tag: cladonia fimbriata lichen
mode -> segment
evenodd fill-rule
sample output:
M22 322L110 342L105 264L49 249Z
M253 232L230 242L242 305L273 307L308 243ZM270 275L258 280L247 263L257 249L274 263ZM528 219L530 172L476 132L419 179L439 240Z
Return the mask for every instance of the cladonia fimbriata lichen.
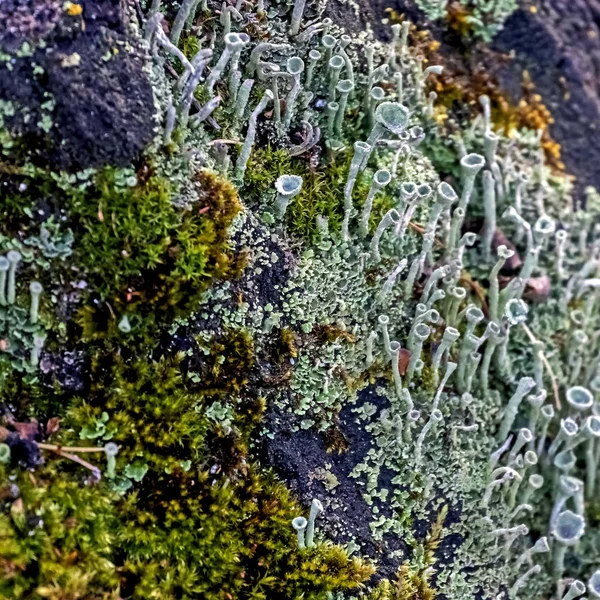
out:
M440 568L436 585L450 597L468 597L470 589L495 598L508 580L513 597L552 586L552 570L532 562L531 532L512 542L500 568L483 567L496 556L493 549L477 541L503 528L547 534L548 512L535 501L555 479L553 457L565 444L577 462L569 469L584 469L598 457L594 433L586 433L585 443L574 443L555 429L556 419L577 394L556 338L557 329L571 335L560 283L571 272L570 295L591 294L588 316L599 297L583 288L599 267L586 266L595 259L587 243L575 249L563 234L553 239L556 222L561 232L576 228L578 215L567 208L570 187L546 171L541 192L535 135L524 131L512 146L492 125L485 101L482 127L472 126L462 138L467 154L455 161L463 177L454 186L440 180L425 152L413 148L410 159L399 169L400 144L409 143L408 129L418 126L425 138L440 136L422 91L424 76L410 47L400 47L399 28L392 44L392 61L385 60L377 47L340 43L341 33L333 23L324 33L292 23L299 35L294 42L278 29L271 46L249 42L250 75L262 71L265 57L284 70L282 50L291 46L306 66L303 85L280 77L278 92L305 106L302 118L326 133L321 168L328 169L337 151L347 157L348 166L337 194L338 226L316 214L319 241L303 245L278 291L278 307L247 306L221 315L225 322L255 329L259 346L263 335L284 324L298 335L302 346L292 365L290 390L274 396L278 426L326 433L335 429L340 413L349 409L372 437L370 449L350 472L372 514L372 537L387 544L395 536L414 546L416 539L410 523L426 516L443 501L461 509L458 518L446 529L465 540L455 551L453 563ZM262 257L268 240L286 248L280 229L254 235L250 208L235 226L239 243L254 248L249 269L258 272L271 266ZM311 185L297 176L292 196L281 190L292 174L279 174L274 213L290 225L297 219ZM252 168L253 142L266 100L250 122L235 172L244 199L245 172ZM542 274L551 278L550 298L533 305L526 299L529 280ZM600 372L591 347L579 367L584 388ZM526 246L493 245L498 227L517 241L524 230ZM330 109L316 115L301 99L309 93L311 99L322 97ZM519 277L506 283L505 264L522 255ZM488 472L488 456L513 433L512 441ZM470 214L484 217L483 231L464 232ZM544 193L545 222L536 213L539 204L528 200L533 193ZM364 400L368 389L383 400L385 411ZM288 113L280 137L298 126L297 118ZM582 400L574 418L585 420L592 406ZM482 280L488 291L483 296L468 285L471 280ZM355 60L365 50L368 69L364 77ZM364 120L357 127L348 115L362 108ZM589 337L598 325L593 315L584 322ZM391 485L381 488L382 473L392 473ZM273 202L268 190L254 201ZM587 479L595 486L594 470L587 467ZM393 97L385 83L403 91ZM465 574L476 554L478 567ZM509 523L510 515L529 524ZM219 297L211 290L204 301ZM556 269L555 251L562 257ZM322 501L335 506L333 496Z
M540 162L541 143L536 131L520 130L509 140L494 124L490 97L480 97L481 116L473 122L447 114L431 84L443 65L429 65L409 40L410 23L394 25L387 45L365 33L352 37L323 13L325 6L298 1L285 4L184 2L177 8L141 2L132 26L151 62L148 67L158 113L156 137L138 170L117 171L115 188L131 192L129 210L146 178L158 175L174 186L166 195L167 209L201 219L208 245L219 245L221 253L190 264L178 262L182 254L195 252L199 234L175 219L157 235L159 247L124 285L109 295L90 289L91 310L56 311L61 299L102 280L103 272L77 286L80 270L57 270L57 282L46 279L39 261L82 257L77 238L0 237L0 331L2 375L23 370L35 384L49 372L67 340L78 350L83 341L96 374L108 360L101 350L106 342L111 360L178 354L177 375L200 394L193 412L206 420L198 430L210 440L173 466L171 445L149 473L143 455L109 440L123 428L143 436L112 396L106 409L78 399L87 426L75 430L98 447L64 449L32 437L39 447L92 472L93 482L129 501L132 485L170 480L156 502L170 504L171 485L184 497L211 479L224 497L245 478L252 462L266 461L290 486L303 508L271 522L273 540L230 560L258 560L233 578L258 598L292 593L268 571L284 557L290 561L290 580L306 579L308 587L293 588L296 597L383 598L375 588L382 575L419 582L419 593L449 598L574 598L584 593L600 598L597 552L599 546L600 382L600 197L590 189L585 208L573 200L570 179ZM468 18L476 34L489 35L513 9L512 2L477 3ZM358 556L387 568L370 581L371 569L339 583L334 565L362 564ZM266 513L279 502L262 499L257 483L240 502L246 512L235 526L246 527L256 504ZM74 193L71 205L83 212L81 197L94 172L60 184ZM99 204L85 226L117 225L116 210ZM225 232L212 223L237 193L241 205ZM138 259L127 234L106 263ZM104 454L102 469L78 457L77 451ZM233 195L214 199L216 172ZM442 16L446 5L421 1L430 15ZM181 276L206 276L207 282L165 279L175 270ZM157 326L138 346L145 319ZM135 593L166 598L159 585ZM143 319L133 308L138 298L149 307ZM0 463L10 465L12 453L0 447ZM335 561L318 563L327 551L340 552ZM460 143L449 144L449 131L460 132ZM39 595L53 596L52 587L39 586ZM229 271L227 252L240 259ZM43 389L61 385L48 376ZM87 380L77 392L99 384ZM83 329L82 339L68 337Z

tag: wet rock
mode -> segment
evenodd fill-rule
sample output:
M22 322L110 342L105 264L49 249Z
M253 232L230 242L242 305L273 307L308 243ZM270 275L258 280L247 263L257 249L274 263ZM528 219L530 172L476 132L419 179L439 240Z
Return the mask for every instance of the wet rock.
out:
M406 543L393 534L385 534L382 543L375 543L372 539L369 524L372 519L371 509L362 497L363 489L350 474L355 466L363 460L375 442L364 426L379 416L373 415L366 421L359 420L353 412L351 406L345 406L339 414L339 430L347 446L344 452L329 452L323 435L310 430L292 431L291 425L299 419L274 407L267 413L268 426L274 433L273 439L266 439L263 447L264 458L307 507L315 496L323 501L326 508L319 518L319 524L336 543L344 543L353 540L360 545L362 552L378 560L378 569L374 579L394 576L400 563L398 556L391 556L391 551L400 551L404 554L408 553ZM387 400L378 396L373 388L368 388L359 393L359 402L369 401L382 411L390 407ZM379 481L382 487L390 487L394 473L382 468ZM337 483L333 490L327 488L321 475L325 466ZM389 509L377 499L374 499L381 513L389 518Z
M65 351L58 354L44 353L40 362L40 368L44 384L50 387L54 387L59 386L62 390L67 391L80 392L85 388L84 375L86 366L84 354L80 351Z

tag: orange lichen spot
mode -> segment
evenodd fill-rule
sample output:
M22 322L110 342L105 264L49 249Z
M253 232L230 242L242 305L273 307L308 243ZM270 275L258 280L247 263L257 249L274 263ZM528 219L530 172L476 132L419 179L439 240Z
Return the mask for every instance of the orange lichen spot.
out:
M83 8L81 4L79 4L71 2L66 2L65 6L67 13L71 16L78 16L82 14L83 10Z

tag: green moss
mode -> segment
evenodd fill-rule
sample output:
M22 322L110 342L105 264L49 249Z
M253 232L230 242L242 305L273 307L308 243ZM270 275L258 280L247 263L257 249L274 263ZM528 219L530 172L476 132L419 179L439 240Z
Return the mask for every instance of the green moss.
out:
M194 57L199 50L200 49L200 45L198 37L194 35L182 35L180 42L180 46L181 50L186 57L190 60Z
M212 340L208 364L205 365L205 375L202 382L203 393L210 395L214 389L226 394L239 393L247 383L255 362L253 341L249 332L242 329L228 330L224 335Z
M0 542L9 550L2 565L9 577L4 582L6 598L149 598L165 600L286 597L322 598L326 590L353 589L372 574L374 567L348 555L341 547L325 543L305 551L298 551L290 519L303 512L282 484L244 459L228 463L215 449L223 432L206 418L204 393L192 391L180 372L181 356L154 362L139 360L127 361L115 355L95 358L90 374L91 384L85 399L75 398L55 442L66 445L81 445L81 435L88 437L84 443L101 446L109 440L119 446L115 479L103 478L98 485L80 485L85 469L67 459L49 454L45 468L32 477L20 470L19 486L23 486L19 501L12 504L5 492L0 520ZM225 338L234 356L251 363L253 347L245 332L229 332ZM235 423L247 436L257 420L246 416L247 406L243 406ZM105 471L103 454L88 454L89 460ZM215 385L229 375L220 370L212 374ZM33 514L43 519L30 534ZM234 358L223 361L221 368L234 367ZM261 414L265 404L260 402L254 412ZM227 437L228 450L236 445Z
M92 384L85 400L75 401L70 418L79 425L74 432L72 443L76 444L83 428L94 429L94 424L105 411L108 415L108 420L103 438L118 444L120 448L117 458L117 472L121 473L127 464L134 464L139 457L150 467L150 474L180 469L180 461L187 459L199 460L209 422L201 415L201 399L197 394L191 393L182 384L182 378L178 366L181 357L153 362L140 360L127 365L121 357L98 357L92 367Z
M107 169L97 177L98 198L92 201L89 194L74 196L70 207L77 227L83 234L76 244L75 260L89 277L92 290L99 294L102 303L89 304L81 310L79 320L85 338L100 338L109 335L118 335L119 314L128 313L134 334L187 313L214 278L239 273L240 265L227 249L227 229L240 208L237 193L231 184L209 171L201 171L193 181L200 200L183 211L175 207L173 193L166 179L155 176L130 187L120 185L115 179L115 172Z
M80 478L67 473L57 473L55 462L51 460L33 475L24 470L19 470L14 481L9 483L7 470L0 464L0 506L0 545L2 558L0 562L0 595L8 600L25 598L59 600L82 598L105 600L118 598L119 577L112 560L117 549L115 536L117 520L113 496L105 490L83 485ZM10 491L10 485L18 485L19 497L14 500Z
M302 190L292 201L286 213L285 219L288 231L311 242L317 238L316 217L320 215L328 218L331 231L339 231L343 217L343 191L347 176L351 154L347 152L338 157L336 161L326 166L312 167L309 162L302 158L293 158L286 149L275 149L268 146L264 148L255 148L251 156L244 182L244 198L248 201L264 205L267 198L274 194L274 185L278 177L284 174L300 175L303 179ZM353 193L355 205L359 206L364 202L370 185L359 177Z
M426 575L418 572L413 569L407 564L403 564L400 569L396 580L392 583L386 580L382 581L377 588L372 591L366 598L369 600L433 600L436 596L435 590L431 588Z
M280 337L278 349L279 349L278 355L280 363L291 358L296 358L298 355L297 341L298 342L297 336L294 331L288 328L283 328L280 333Z
M143 271L152 270L164 263L169 249L173 243L171 234L179 222L179 217L171 204L168 182L156 176L139 186L133 178L134 186L117 183L114 170L106 170L97 176L96 182L98 195L94 203L87 193L73 197L70 207L76 227L84 233L78 242L75 256L93 282L95 288L103 299L109 298L120 291L129 280Z

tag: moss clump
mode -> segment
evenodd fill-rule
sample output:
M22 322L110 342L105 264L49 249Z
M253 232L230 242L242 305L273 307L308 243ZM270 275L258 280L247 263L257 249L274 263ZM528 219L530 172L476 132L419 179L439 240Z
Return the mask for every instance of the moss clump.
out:
M403 564L399 570L397 578L395 582L391 583L385 580L374 590L367 596L368 600L433 600L436 596L436 592L431 588L426 575L413 569L407 564Z
M239 393L247 383L255 362L253 341L249 332L242 329L233 329L212 341L209 360L204 369L206 375L203 379L202 388L205 393L210 395L213 390L219 390L223 393Z
M76 435L88 437L82 431L95 431L95 425L105 412L109 416L102 438L116 443L120 448L117 458L117 473L122 474L128 464L136 464L141 458L151 473L177 470L184 454L186 459L199 460L208 425L201 413L201 400L196 394L190 393L182 383L182 377L178 365L180 357L152 362L140 360L127 365L119 356L96 358L93 366L92 384L85 400L75 401L70 418L79 425L75 429ZM73 445L78 441L73 439Z
M56 438L50 441L66 446L117 444L119 449L113 478L105 467L103 454L87 454L91 463L99 466L103 476L99 484L81 485L87 473L80 465L51 453L35 476L18 469L18 501L12 499L6 471L2 472L0 539L4 551L5 597L11 599L40 598L155 598L161 600L286 597L322 598L325 591L355 588L372 574L373 566L349 557L341 547L325 543L305 551L298 550L290 520L302 512L283 485L249 461L247 440L265 408L264 401L250 397L233 407L233 422L229 432L208 418L206 406L217 397L227 403L232 371L247 372L254 361L254 346L246 331L228 331L212 348L212 356L227 355L224 361L206 360L206 372L211 384L195 391L193 383L182 372L182 355L150 362L146 358L128 360L117 354L97 355L92 362L86 398L74 397ZM236 390L242 393L247 381L238 379Z
M116 548L116 527L117 519L114 502L115 498L108 490L82 485L81 479L69 473L57 473L55 463L49 463L33 475L24 470L18 470L14 481L8 480L9 470L0 463L0 507L0 596L8 600L24 598L58 600L85 598L107 600L118 597L119 576L112 561ZM11 489L18 485L19 494L16 500Z
M87 275L102 304L89 304L81 311L79 320L85 338L93 338L116 332L118 321L115 314L128 313L134 327L150 328L156 322L168 323L175 317L186 313L215 277L222 277L239 272L240 266L228 250L226 230L241 207L235 187L210 171L202 171L192 180L200 199L182 210L176 208L172 188L165 179L155 175L131 187L120 185L113 170L105 170L97 176L96 185L100 197L92 198L87 194L73 196L70 207L76 228L84 233L76 244L75 259Z

